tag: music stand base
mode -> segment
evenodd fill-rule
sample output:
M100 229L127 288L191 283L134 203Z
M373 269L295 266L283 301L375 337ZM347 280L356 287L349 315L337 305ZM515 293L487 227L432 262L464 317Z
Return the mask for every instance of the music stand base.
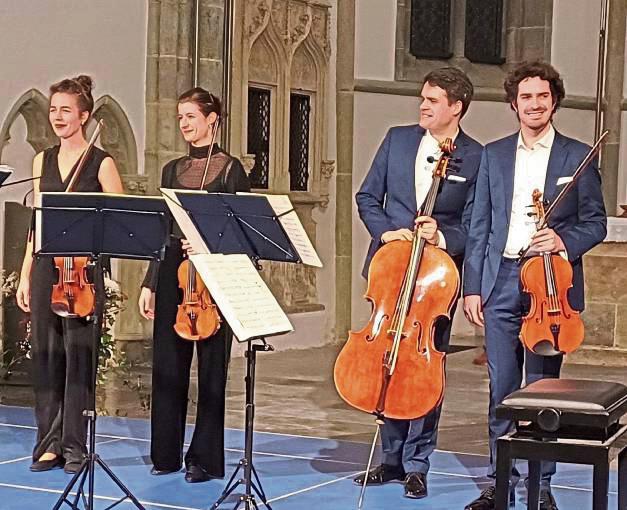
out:
M93 501L94 497L93 490L93 486L95 471L95 464L99 465L125 495L104 510L108 510L124 502L128 499L140 510L146 510L143 506L113 472L97 453L90 453L85 458L79 470L72 478L53 508L53 510L59 510L65 504L69 506L72 510L81 510L80 504L82 502L84 510L93 510L94 506ZM78 482L78 488L72 501L68 500L71 491ZM90 489L86 494L84 486L88 479Z
M254 396L256 361L256 355L258 351L267 352L275 349L267 343L264 338L247 339L247 350L245 354L247 361L247 370L245 379L246 385L245 445L243 458L239 461L238 465L231 476L220 498L212 505L211 510L216 510L236 489L240 485L245 486L245 493L241 495L232 510L238 510L242 504L245 510L259 510L253 490L268 510L272 510L269 504L258 475L252 461L253 449L254 416L255 410ZM244 477L236 479L241 469ZM260 340L263 344L253 344L253 340Z
M255 495L251 492L254 491L261 502L264 505L270 510L272 510L268 502L255 468L251 465L251 472L254 476L256 483L250 480L250 489L247 489L246 493L241 495L232 510L238 510L242 504L245 510L259 510L256 500ZM247 460L244 457L239 463L228 482L227 485L219 499L212 505L211 510L215 510L235 491L238 486L242 485L246 486L247 482L245 478L240 478L236 480L238 474L242 469L246 473Z

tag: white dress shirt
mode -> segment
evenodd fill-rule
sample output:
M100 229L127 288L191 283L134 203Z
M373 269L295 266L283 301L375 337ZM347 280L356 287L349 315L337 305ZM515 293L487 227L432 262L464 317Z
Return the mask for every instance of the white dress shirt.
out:
M526 146L520 133L518 139L516 153L515 169L512 204L507 241L503 255L507 258L518 258L520 250L529 246L532 235L536 232L535 217L528 214L534 210L530 207L533 203L532 194L535 189L544 190L548 165L551 149L555 136L555 131L552 124L547 133L531 147Z
M438 161L441 155L441 151L437 139L431 135L430 131L427 130L421 140L417 153L415 164L415 181L416 203L419 210L425 200L432 183L433 172ZM442 249L446 249L446 243L442 232L438 230L438 241L437 246ZM459 132L459 128L453 138L454 142ZM433 158L432 162L427 161L429 157Z

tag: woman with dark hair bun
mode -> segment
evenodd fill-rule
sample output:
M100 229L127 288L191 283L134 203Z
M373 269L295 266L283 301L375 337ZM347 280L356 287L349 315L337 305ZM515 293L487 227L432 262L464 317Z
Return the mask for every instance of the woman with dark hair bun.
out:
M33 258L33 243L29 237L16 296L18 305L23 311L31 313L32 354L32 370L37 428L37 437L30 470L36 472L62 467L69 473L77 472L86 454L87 420L82 411L90 407L93 399L92 349L98 345L101 329L95 318L104 301L104 288L102 271L94 271L96 291L96 313L86 318L64 318L54 314L51 308L52 285L57 281L52 258ZM85 75L66 79L50 86L49 121L60 143L37 154L33 162L34 192L65 192L88 145L85 136L85 126L93 111L92 79ZM88 156L72 190L80 192L102 192L123 193L123 188L114 160L105 152L95 146Z
M167 248L163 262L151 264L144 280L139 301L140 314L148 319L154 319L151 424L151 458L153 463L152 474L159 475L180 471L182 465L191 364L195 345L198 359L198 390L196 422L191 444L184 457L186 470L185 479L189 484L224 477L224 428L225 390L232 337L232 333L224 319L218 330L206 340L192 341L181 338L174 329L178 306L180 302L177 271L186 253L192 253L189 245L175 223L171 241ZM183 189L200 189L210 150L211 154L203 189L211 192L232 193L251 190L248 178L240 162L212 142L222 114L219 98L201 88L194 88L182 94L178 102L179 129L189 145L189 155L175 159L166 164L162 172L161 187Z

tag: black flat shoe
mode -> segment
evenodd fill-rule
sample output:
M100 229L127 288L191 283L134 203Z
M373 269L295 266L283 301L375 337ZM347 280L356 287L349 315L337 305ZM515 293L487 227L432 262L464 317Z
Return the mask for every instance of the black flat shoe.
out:
M82 465L82 461L69 461L71 462L66 462L64 468L64 472L68 474L74 474L78 473Z
M413 499L421 499L427 496L428 493L427 488L427 479L426 474L414 472L408 473L404 481L404 485L405 491L404 496Z
M201 466L194 464L186 466L185 481L189 483L198 483L207 481L212 479L213 477L206 472Z
M53 459L49 460L41 460L35 461L31 464L29 468L31 472L42 472L63 467L64 463L64 457L58 456Z
M391 482L403 482L405 478L405 473L402 467L393 466L385 464L382 464L368 471L367 480L367 485L380 485ZM366 473L362 473L353 479L354 483L358 485L363 485Z
M496 510L495 496L496 496L496 486L490 486L481 492L480 496L465 507L464 510ZM515 506L515 490L510 488L509 499L509 506L511 507Z
M159 476L174 473L180 471L180 467L176 469L159 469L153 466L150 471L150 474L155 476Z

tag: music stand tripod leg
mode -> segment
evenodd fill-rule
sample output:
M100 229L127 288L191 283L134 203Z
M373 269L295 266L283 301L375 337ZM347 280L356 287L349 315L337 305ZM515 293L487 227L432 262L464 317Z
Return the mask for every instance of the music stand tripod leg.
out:
M273 510L268 502L260 480L253 464L253 440L255 407L254 396L256 365L256 352L261 351L266 352L274 350L272 346L266 343L265 338L258 338L264 343L260 344L253 344L253 339L247 339L247 350L245 354L247 361L245 383L246 395L245 418L245 437L244 458L242 458L219 499L212 505L211 510L216 510L233 491L240 485L245 485L245 492L232 509L237 510L243 502L245 510L259 510L255 498L254 491L268 510ZM233 483L240 469L244 470L244 477ZM257 483L253 483L253 475Z
M66 487L63 493L54 506L52 510L59 510L65 502L72 510L80 510L78 504L82 497L84 510L94 510L95 464L98 463L112 480L118 486L125 496L107 508L110 509L129 498L139 510L146 510L124 484L115 476L111 470L95 451L96 447L96 382L98 366L98 351L99 339L92 347L92 376L90 382L92 386L92 396L91 409L83 410L83 415L88 417L89 448L79 470L72 478ZM74 502L70 503L66 498L69 494L81 475L82 475ZM97 306L96 316L92 319L102 324L104 309L104 302ZM88 493L85 497L84 485L87 478L88 484ZM96 257L97 261L96 267L101 268L100 257Z

